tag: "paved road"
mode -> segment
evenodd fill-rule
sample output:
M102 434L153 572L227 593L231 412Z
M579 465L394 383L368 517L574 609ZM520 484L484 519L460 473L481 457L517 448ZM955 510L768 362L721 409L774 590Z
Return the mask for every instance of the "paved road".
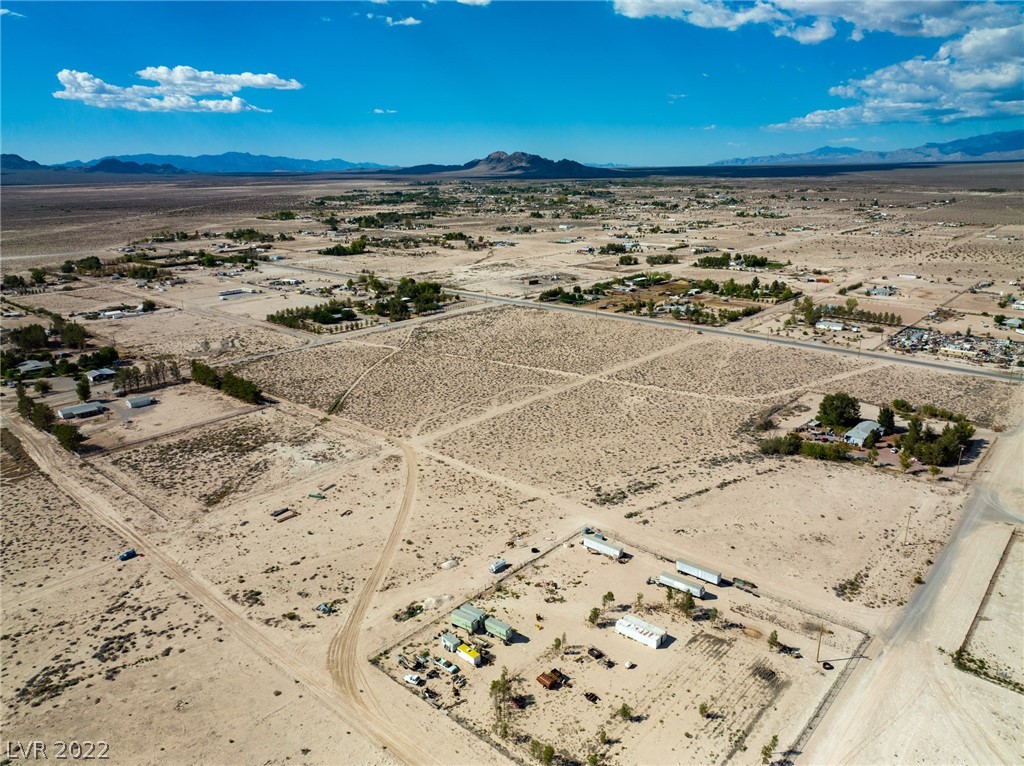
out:
M672 319L663 319L618 313L601 313L557 303L540 303L532 300L447 288L447 292L469 299L490 303L604 317L622 321L666 327L679 330L698 331L707 334L789 347L832 353L905 365L938 371L956 373L1010 382L1022 382L1024 374L991 369L966 367L910 356L842 348L830 345L706 326L698 326ZM281 267L297 271L328 276L340 281L360 276L355 274L346 274L294 264L276 264Z

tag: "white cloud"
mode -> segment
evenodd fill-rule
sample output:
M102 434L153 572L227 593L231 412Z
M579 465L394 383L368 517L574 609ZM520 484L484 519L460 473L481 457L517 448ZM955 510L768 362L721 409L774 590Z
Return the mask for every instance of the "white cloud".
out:
M774 35L790 37L803 44L815 44L832 38L835 34L835 28L829 19L818 17L811 26L797 26L779 27L774 30Z
M20 18L26 17L22 14L18 13L6 8L0 8L0 16L8 16Z
M385 16L368 13L366 15L367 19L374 20L374 19L384 21L389 27L404 26L412 26L422 24L421 20L415 18L410 16L400 19L396 19L390 16Z
M616 12L630 18L658 17L676 19L699 27L735 30L747 24L768 24L776 35L790 37L803 44L817 44L835 35L834 21L842 21L852 25L851 40L861 40L866 32L887 32L901 36L944 37L964 34L974 27L996 27L1013 25L1018 17L1017 4L1009 2L962 0L915 0L911 3L892 0L756 0L752 3L735 4L717 0L613 0Z
M712 131L717 129L717 125L715 124L709 124L703 128L703 130L708 131Z
M372 110L372 114L396 114L398 110L376 108Z
M141 79L157 82L155 86L135 85L127 87L111 85L88 73L65 69L56 74L64 89L53 93L56 98L79 101L94 107L156 112L210 112L221 113L268 112L234 95L237 91L247 88L286 90L302 89L302 85L296 80L285 80L273 74L257 74L246 72L239 74L220 74L210 71L203 71L187 66L146 68L136 73ZM220 98L196 98L200 96L219 96Z
M668 96L668 103L672 104L679 100L687 98L687 94L673 94L669 93Z
M459 4L475 6L486 6L490 4L491 0L456 0Z
M769 126L773 129L820 129L909 121L950 123L968 119L999 119L1024 115L1024 23L1009 27L972 30L961 38L944 43L931 58L918 57L879 69L860 79L855 79L829 89L829 95L857 102L850 106L815 111L786 123Z

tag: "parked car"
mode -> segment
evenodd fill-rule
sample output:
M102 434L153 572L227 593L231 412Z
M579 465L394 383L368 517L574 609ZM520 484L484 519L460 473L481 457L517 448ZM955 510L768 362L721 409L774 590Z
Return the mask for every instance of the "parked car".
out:
M420 686L424 682L418 674L407 674L403 677L405 682L411 685L416 686Z
M459 671L458 666L451 662L441 657L434 657L433 662L440 668L448 673L453 675Z

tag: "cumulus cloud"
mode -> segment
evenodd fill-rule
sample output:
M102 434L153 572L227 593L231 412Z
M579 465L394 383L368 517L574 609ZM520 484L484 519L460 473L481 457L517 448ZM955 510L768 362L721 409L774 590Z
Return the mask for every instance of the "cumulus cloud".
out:
M210 112L221 113L266 112L270 110L259 108L234 95L237 91L247 88L286 90L302 89L302 85L296 80L286 80L273 74L257 74L246 72L239 74L221 74L210 71L203 71L187 66L165 67L146 67L136 73L141 79L156 82L156 86L136 85L125 87L109 84L89 73L66 69L60 71L56 76L65 89L52 93L55 98L80 101L94 107L156 112ZM202 96L215 96L220 98L198 98Z
M774 129L818 129L910 121L950 123L970 119L999 119L1024 115L1024 24L1002 28L973 29L961 38L945 42L931 58L918 57L879 69L860 79L854 79L830 89L829 95L857 102L849 106L815 111L785 123L769 126Z
M398 110L388 109L376 108L372 110L372 114L396 114Z
M26 17L22 14L18 13L6 8L0 8L0 16L8 16L20 18Z
M699 27L735 30L747 24L767 24L776 35L790 37L804 44L817 44L835 35L834 22L842 21L852 25L851 40L861 40L866 32L887 32L901 36L944 37L964 34L972 28L1006 26L1014 23L1018 12L1014 3L968 0L916 0L912 2L897 2L893 0L757 0L753 3L731 3L724 0L614 0L614 7L619 14L631 18L658 17L676 19Z
M456 0L460 4L476 6L486 6L490 4L491 0Z
M371 20L375 19L385 22L389 27L404 26L412 26L422 24L421 20L415 18L410 16L400 19L396 19L390 16L384 16L370 13L366 13L366 17Z

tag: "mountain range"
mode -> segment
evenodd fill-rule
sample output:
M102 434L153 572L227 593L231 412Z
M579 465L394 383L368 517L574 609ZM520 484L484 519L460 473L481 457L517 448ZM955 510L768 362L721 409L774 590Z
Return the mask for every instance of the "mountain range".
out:
M341 159L313 160L235 152L229 152L217 155L203 155L197 156L146 154L110 156L88 162L76 160L59 164L54 167L75 168L85 166L93 166L108 159L154 166L170 165L184 171L207 174L271 173L276 172L333 172L353 170L382 169L389 166L372 163L356 163Z
M729 159L710 163L714 166L849 164L876 164L1024 160L1024 129L983 135L941 143L928 143L914 148L889 151L866 151L849 147L837 147L825 146L809 152L792 154L780 154Z
M499 151L461 165L428 164L399 168L370 163L355 163L340 159L310 160L232 152L197 156L144 154L107 157L89 162L73 161L53 166L46 166L14 154L0 154L0 169L6 177L4 183L81 183L82 174L113 175L162 175L209 174L242 175L247 174L343 172L347 174L417 176L438 174L456 178L584 179L660 176L743 174L749 176L765 173L759 167L775 166L774 174L798 174L802 166L817 166L817 174L833 167L837 173L852 165L899 165L929 163L1015 161L1024 160L1024 129L983 135L941 143L929 143L914 148L889 151L866 151L850 147L823 147L805 153L772 155L722 160L703 167L635 167L608 165L587 165L568 159L554 160L522 152L507 153Z

